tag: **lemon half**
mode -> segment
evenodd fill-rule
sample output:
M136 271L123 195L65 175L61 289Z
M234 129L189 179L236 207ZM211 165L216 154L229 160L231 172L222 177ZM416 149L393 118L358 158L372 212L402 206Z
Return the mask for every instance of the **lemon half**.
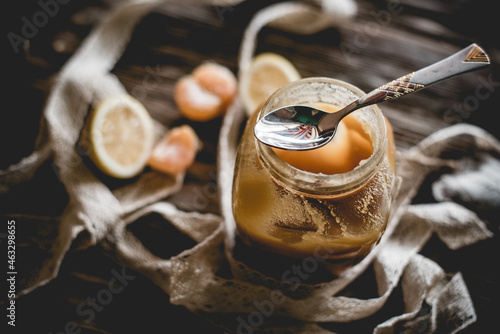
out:
M92 150L90 156L93 161L104 173L117 178L130 178L140 173L144 168L151 153L154 142L153 122L148 112L140 102L128 95L121 95L108 98L100 103L93 111L90 117L89 128L89 139Z
M301 78L300 74L292 63L284 57L274 53L267 52L260 54L253 58L248 70L242 74L240 81L239 88L240 97L244 106L248 116L249 116L263 103L268 99L270 95L283 85Z

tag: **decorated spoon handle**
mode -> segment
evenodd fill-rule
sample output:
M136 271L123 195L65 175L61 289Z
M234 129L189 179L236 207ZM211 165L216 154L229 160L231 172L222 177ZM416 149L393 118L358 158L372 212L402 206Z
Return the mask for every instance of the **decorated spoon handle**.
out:
M395 99L414 92L435 83L457 75L482 68L490 64L489 57L483 49L474 43L462 50L438 62L417 71L408 74L379 87L358 100L358 108L363 106Z

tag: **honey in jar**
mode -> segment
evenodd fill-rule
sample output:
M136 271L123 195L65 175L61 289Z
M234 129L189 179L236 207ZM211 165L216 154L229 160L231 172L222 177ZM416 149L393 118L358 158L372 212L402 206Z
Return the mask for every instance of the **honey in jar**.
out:
M369 106L354 112L342 120L333 139L324 147L308 151L285 151L269 147L256 140L253 134L253 128L257 120L274 109L289 105L307 105L333 112L348 104L364 94L361 90L345 82L328 78L309 78L296 81L282 87L269 98L260 111L249 120L241 140L236 163L233 187L233 210L239 240L251 249L298 259L322 254L321 259L335 276L362 260L379 241L385 230L389 217L395 181L395 150L391 127L377 106Z

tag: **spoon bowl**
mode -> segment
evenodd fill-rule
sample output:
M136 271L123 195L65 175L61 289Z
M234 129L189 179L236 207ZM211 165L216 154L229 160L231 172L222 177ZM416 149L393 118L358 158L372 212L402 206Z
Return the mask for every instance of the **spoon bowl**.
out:
M254 129L255 136L268 145L279 148L290 150L308 150L323 146L329 142L333 137L336 128L330 129L331 135L326 135L320 132L318 125L319 120L327 114L326 112L316 108L298 105L296 106L289 106L277 109L264 117L257 123Z

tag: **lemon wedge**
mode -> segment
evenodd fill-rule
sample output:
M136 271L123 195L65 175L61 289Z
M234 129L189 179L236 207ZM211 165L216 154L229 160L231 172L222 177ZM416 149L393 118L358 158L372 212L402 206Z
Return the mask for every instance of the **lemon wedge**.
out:
M92 112L89 123L88 136L92 150L90 156L93 162L105 173L113 177L125 179L135 176L143 170L151 153L154 142L153 122L148 112L140 102L128 95L121 95L108 98L101 102Z
M247 71L242 74L239 85L239 89L240 97L244 106L249 117L260 105L266 101L271 94L283 85L301 78L300 74L292 63L283 56L269 52L258 54L254 57Z

